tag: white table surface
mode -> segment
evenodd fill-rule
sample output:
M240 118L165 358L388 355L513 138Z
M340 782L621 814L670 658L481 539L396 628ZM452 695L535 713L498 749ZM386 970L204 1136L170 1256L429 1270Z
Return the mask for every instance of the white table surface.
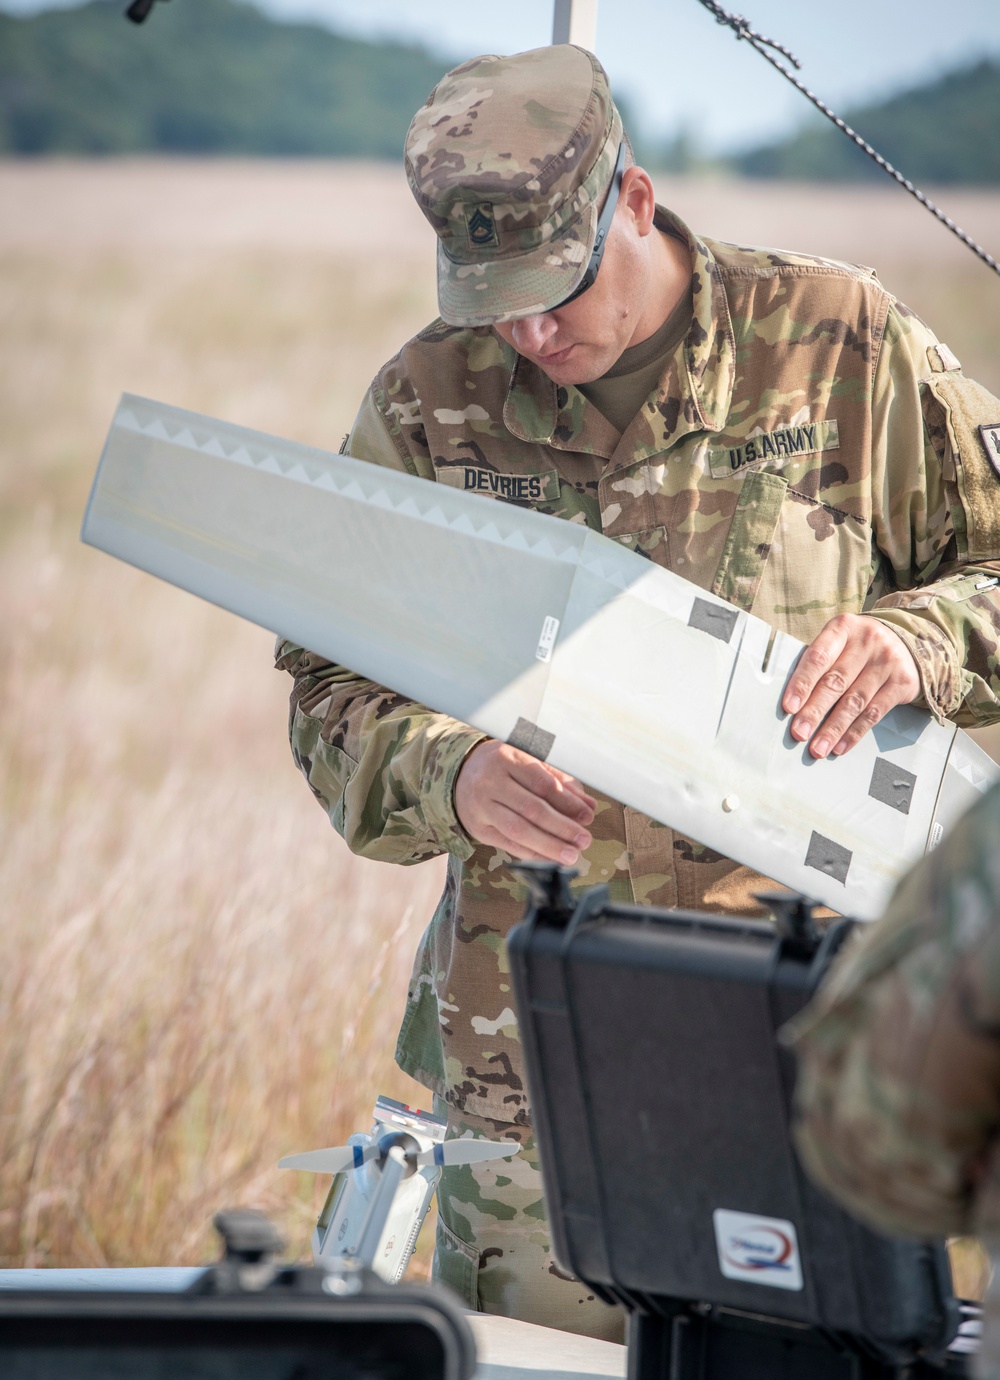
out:
M626 1375L626 1347L502 1317L469 1313L468 1317L475 1339L478 1359L475 1380L539 1380L543 1375L549 1380L575 1380L579 1377L605 1377L609 1380L618 1380Z

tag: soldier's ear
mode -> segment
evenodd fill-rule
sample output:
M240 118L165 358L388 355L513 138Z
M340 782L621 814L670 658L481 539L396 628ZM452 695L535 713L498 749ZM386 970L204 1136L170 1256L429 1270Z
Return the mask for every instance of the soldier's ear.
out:
M621 191L619 201L625 205L632 216L639 234L644 237L652 231L656 203L655 194L651 180L647 172L636 164L626 168L623 174Z

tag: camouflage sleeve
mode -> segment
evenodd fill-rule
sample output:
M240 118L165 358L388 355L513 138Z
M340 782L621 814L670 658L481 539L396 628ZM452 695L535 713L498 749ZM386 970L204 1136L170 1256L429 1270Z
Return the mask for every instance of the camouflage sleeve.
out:
M893 627L912 652L920 674L924 702L940 718L947 716L967 727L981 726L1000 719L1000 467L1000 401L962 373L955 358L916 317L897 304L890 309L874 382L873 411L873 537L884 567L876 576L876 590L886 590L866 611Z
M466 858L474 847L458 821L453 802L454 782L467 754L485 736L454 719L432 711L280 637L275 648L276 667L293 675L288 731L293 757L333 824L356 854L385 861L411 864L443 851ZM418 474L419 468L410 457L402 428L378 404L386 401L374 388L368 393L342 449L359 459Z
M989 1162L1000 1124L1000 791L996 786L901 883L883 920L861 932L841 955L813 1003L786 1031L799 1056L796 1140L808 1172L856 1214L888 1234L938 1237L998 1226L988 1220L993 1172Z

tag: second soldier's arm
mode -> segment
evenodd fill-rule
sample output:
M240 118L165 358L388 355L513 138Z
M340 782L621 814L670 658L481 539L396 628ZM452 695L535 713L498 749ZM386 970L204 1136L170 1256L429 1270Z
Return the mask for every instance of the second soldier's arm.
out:
M1000 790L996 786L901 883L883 920L864 930L842 955L811 1006L792 1026L799 1057L797 1142L808 1171L853 1212L885 1233L929 1238L970 1233L980 1227L988 1193L996 1193L995 1165L1000 1145Z

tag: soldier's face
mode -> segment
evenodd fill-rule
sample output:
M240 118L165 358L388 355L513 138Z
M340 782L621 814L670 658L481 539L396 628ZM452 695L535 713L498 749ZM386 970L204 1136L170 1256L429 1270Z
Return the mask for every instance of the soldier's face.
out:
M520 354L535 363L557 384L576 384L592 381L605 373L628 347L636 330L638 309L635 264L615 225L610 235L597 279L587 291L571 302L547 312L497 324L496 332Z
M651 225L655 201L650 181L642 170L634 167L626 170L622 192L598 275L592 286L575 300L546 312L494 325L496 332L520 354L533 362L557 384L584 384L600 377L615 364L625 349L651 336L667 317L664 309L677 295L664 275L674 271L663 256L662 237Z

